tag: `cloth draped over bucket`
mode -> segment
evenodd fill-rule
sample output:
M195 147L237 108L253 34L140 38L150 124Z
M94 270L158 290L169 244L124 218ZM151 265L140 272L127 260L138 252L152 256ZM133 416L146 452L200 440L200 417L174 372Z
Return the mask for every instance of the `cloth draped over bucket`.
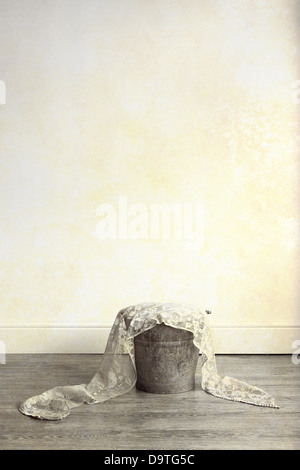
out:
M100 367L88 385L84 384L69 386L58 386L39 395L29 398L20 405L19 409L23 414L47 420L58 420L66 417L72 408L80 406L84 403L91 404L100 403L126 393L135 385L137 377L135 363L134 337L162 323L172 327L191 331L194 336L194 343L201 353L199 357L201 369L201 385L203 390L219 398L267 407L278 408L273 397L261 389L230 377L218 376L210 327L207 314L192 305L172 303L142 303L122 309L117 315L109 336L104 354L101 358Z

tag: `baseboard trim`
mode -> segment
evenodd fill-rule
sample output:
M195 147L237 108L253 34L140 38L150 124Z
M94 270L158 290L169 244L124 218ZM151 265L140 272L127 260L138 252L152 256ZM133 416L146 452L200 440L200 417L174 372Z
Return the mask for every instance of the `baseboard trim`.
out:
M104 353L112 323L81 323L59 322L54 323L26 322L21 323L7 322L0 325L0 339L1 347L7 354L28 353ZM294 353L293 342L300 339L300 324L289 325L282 323L276 323L271 325L261 324L252 325L248 324L234 325L213 325L212 329L215 349L216 354L289 354Z

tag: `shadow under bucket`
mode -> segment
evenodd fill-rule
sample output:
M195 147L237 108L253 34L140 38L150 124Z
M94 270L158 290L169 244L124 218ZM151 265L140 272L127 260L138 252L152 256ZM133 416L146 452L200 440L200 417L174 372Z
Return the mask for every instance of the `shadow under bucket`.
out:
M168 326L162 323L149 330L142 333L134 338L135 354L135 359L137 374L136 388L149 393L168 394L179 393L189 391L195 387L195 373L200 350L193 344L193 333L189 331Z

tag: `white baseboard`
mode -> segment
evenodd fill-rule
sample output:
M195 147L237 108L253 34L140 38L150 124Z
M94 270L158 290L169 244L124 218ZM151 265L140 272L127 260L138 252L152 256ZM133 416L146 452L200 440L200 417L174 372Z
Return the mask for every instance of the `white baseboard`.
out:
M103 353L105 348L111 325L107 323L71 323L67 322L53 323L44 323L30 322L24 323L8 322L0 326L0 336L1 352L9 354L24 353ZM212 326L216 354L290 354L294 352L292 345L295 340L300 340L300 324L292 325L279 323L268 325L261 324L255 325L246 323L241 325Z

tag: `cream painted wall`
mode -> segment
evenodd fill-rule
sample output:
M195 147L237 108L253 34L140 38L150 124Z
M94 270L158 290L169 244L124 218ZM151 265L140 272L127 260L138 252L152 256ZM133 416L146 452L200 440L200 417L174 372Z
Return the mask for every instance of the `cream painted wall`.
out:
M193 303L212 310L218 352L291 352L291 342L300 337L298 284L299 264L298 210L299 196L298 163L300 94L298 90L299 68L299 1L291 0L66 0L0 0L0 79L6 84L6 104L0 105L0 183L1 217L0 233L1 279L0 301L1 339L5 341L8 352L95 352L104 347L106 337L117 311L125 306L144 301L172 301ZM149 209L152 204L190 204L203 207L203 240L191 246L186 240L136 239L100 240L95 231L100 219L98 206L105 203L117 209L120 196L126 196L129 205L138 203Z

